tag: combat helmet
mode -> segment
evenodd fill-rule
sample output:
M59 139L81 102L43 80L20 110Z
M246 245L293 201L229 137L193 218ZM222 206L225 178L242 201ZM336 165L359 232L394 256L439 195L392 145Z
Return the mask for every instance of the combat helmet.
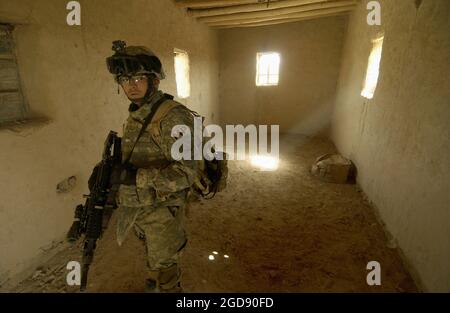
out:
M116 80L121 76L127 75L144 74L154 74L159 80L163 80L166 77L160 59L149 49L143 46L131 46L127 47L125 42L119 40L113 42L113 50L116 53L112 56L107 58L107 66L110 73L114 75Z

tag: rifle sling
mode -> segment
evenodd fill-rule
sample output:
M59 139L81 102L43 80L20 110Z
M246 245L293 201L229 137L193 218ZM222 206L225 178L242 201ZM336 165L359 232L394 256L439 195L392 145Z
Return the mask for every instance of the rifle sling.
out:
M135 142L134 143L132 148L124 163L122 164L127 164L130 160L134 150L139 140L152 120L160 106L167 100L172 100L174 97L168 94L165 94L153 105L149 114L145 119L139 134Z

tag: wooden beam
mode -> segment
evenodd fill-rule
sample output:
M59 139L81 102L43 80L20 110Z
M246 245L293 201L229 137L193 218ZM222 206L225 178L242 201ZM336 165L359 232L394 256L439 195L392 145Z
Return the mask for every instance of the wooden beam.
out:
M236 25L220 26L214 26L214 28L220 29L243 28L255 27L266 26L276 25L280 24L297 22L302 21L314 19L324 18L334 16L341 16L346 15L351 11L342 11L344 12L339 12L315 16L311 16L299 18L292 18L276 20L260 22Z
M265 22L277 20L294 19L298 19L308 17L319 17L324 15L345 12L353 10L355 7L355 5L349 5L349 6L334 8L316 10L312 11L292 13L275 16L258 18L246 19L235 20L227 21L221 21L207 24L210 26L230 26L234 25L234 26L261 22Z
M239 5L227 7L204 9L188 9L188 13L192 16L197 17L213 16L230 14L261 11L278 9L282 8L298 6L303 5L331 1L329 0L288 0L284 1L269 2L269 6L267 3L256 3L243 5Z
M256 4L262 1L258 0L175 0L175 4L180 7L187 8L203 8L224 7L236 5L251 4ZM271 0L271 2L274 2L278 0L276 0ZM266 2L268 1L266 0L261 0Z
M225 15L218 16L202 17L198 18L199 21L204 22L208 24L212 23L228 21L248 19L261 18L268 18L280 15L291 14L310 11L316 10L333 8L346 6L355 4L355 1L351 0L344 1L340 1L320 3L298 6L294 7L282 8L268 11L252 12L240 13Z

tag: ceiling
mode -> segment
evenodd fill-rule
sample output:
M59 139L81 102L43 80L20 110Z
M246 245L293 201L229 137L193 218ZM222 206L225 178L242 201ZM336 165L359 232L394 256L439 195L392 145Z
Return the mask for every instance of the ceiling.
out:
M209 26L217 28L252 27L263 26L300 21L310 19L347 14L353 10L359 0L175 0L176 5L186 9L189 15L194 17L199 21Z

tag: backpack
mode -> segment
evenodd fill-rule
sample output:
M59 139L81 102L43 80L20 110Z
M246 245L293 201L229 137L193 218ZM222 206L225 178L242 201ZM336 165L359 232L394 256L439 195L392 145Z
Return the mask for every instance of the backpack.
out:
M223 191L226 187L228 172L227 158L225 152L211 151L215 154L213 160L208 160L202 155L202 160L198 161L199 177L193 184L191 198L193 200L198 200L200 196L205 199L212 199L217 192ZM161 142L161 122L172 109L183 105L173 100L169 97L168 99L160 104L149 124L149 131L154 141L157 143ZM197 112L188 109L194 117L201 117ZM204 116L202 120L204 123Z

